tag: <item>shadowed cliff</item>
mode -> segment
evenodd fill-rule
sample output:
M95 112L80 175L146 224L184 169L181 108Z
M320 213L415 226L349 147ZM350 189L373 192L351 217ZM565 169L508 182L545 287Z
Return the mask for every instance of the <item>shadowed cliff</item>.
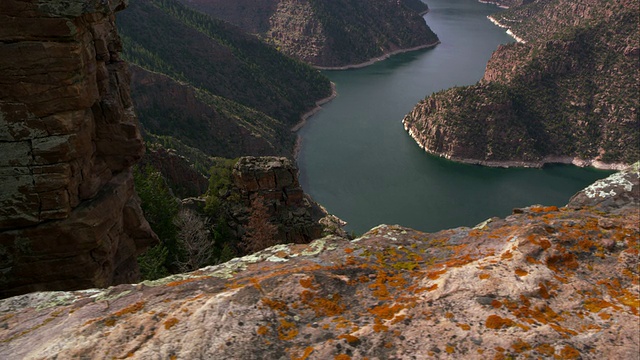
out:
M125 1L21 1L5 0L0 5L0 20L3 24L0 34L0 183L0 297L39 290L74 289L137 281L139 274L136 256L158 240L143 217L135 191L130 167L142 157L144 149L129 93L127 65L118 58L122 47L114 23L114 13L124 8Z

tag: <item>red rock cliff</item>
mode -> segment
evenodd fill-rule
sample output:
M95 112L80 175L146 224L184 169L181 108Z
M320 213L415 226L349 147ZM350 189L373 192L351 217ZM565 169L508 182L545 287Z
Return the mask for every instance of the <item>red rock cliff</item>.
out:
M127 65L118 59L121 43L115 29L114 13L126 7L127 0L75 0L67 1L3 0L0 4L0 113L0 278L0 297L37 290L72 289L134 281L139 276L135 256L144 248L157 240L143 216L134 189L130 167L142 156L144 148L130 98Z

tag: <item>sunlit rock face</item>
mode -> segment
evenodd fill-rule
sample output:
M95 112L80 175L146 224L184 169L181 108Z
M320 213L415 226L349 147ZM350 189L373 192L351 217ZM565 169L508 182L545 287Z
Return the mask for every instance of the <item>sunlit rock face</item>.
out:
M152 282L85 291L37 293L0 300L0 358L131 358L310 359L416 359L558 358L567 359L636 358L639 351L639 271L638 266L640 178L637 165L579 192L565 208L536 205L516 210L504 219L492 218L473 228L458 228L429 234L398 226L379 225L354 241L332 236L303 245L280 245L218 265Z
M144 148L130 99L127 65L118 58L122 43L115 30L114 13L127 5L125 0L95 1L30 1L4 0L0 3L0 98L0 273L0 298L36 290L75 289L135 281L139 276L135 256L148 245L157 241L142 214L134 190L130 167L142 156Z

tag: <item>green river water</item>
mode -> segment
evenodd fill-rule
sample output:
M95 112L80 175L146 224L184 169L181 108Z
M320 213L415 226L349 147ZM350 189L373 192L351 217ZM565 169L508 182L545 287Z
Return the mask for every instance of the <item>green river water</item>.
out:
M363 69L324 72L336 84L338 97L323 107L299 132L303 142L298 157L301 182L305 191L334 214L348 222L347 230L362 233L379 224L397 224L425 231L432 231L461 226L472 226L490 217L509 215L513 208L537 204L563 206L573 194L596 180L611 173L565 165L551 165L541 169L503 169L460 164L425 154L404 130L401 121L419 100L436 91L458 85L474 84L482 77L487 60L498 45L514 41L502 29L492 24L485 16L501 10L493 5L480 3L475 0L428 0L430 11L425 17L428 24L442 41L436 48L397 55Z

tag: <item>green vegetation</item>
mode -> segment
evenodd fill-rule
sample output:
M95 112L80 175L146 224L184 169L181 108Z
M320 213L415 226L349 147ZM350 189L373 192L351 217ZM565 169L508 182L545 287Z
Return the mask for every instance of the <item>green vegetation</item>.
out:
M227 223L227 219L221 211L206 210L207 215L203 214L203 209L195 210L184 208L179 200L175 198L159 172L150 166L143 169L136 168L134 172L135 186L140 197L143 211L152 228L160 238L161 243L150 249L138 258L143 279L155 279L174 273L189 271L205 266L227 261L236 255L236 241L230 233ZM231 172L226 170L236 162L233 160L217 160L211 170L211 180L212 186L218 186L219 190L230 185Z
M201 91L230 100L256 110L281 121L290 126L298 122L301 114L314 105L315 101L330 94L330 85L328 79L307 65L287 57L253 37L226 23L190 9L173 0L139 0L131 2L130 7L119 15L117 20L119 32L123 35L124 55L125 59L150 71L166 74L173 79L188 83Z
M624 0L608 1L587 6L580 13L564 0L554 0L547 2L535 2L495 15L499 21L512 27L514 32L530 42L526 44L513 44L501 47L489 61L484 81L472 86L452 89L432 95L424 104L437 104L434 109L427 106L406 118L429 144L430 150L462 158L489 161L495 160L538 161L547 156L565 156L614 162L632 163L640 159L640 123L636 111L640 107L638 47L638 7L628 6ZM445 141L437 141L435 134L439 134ZM447 148L452 143L457 144L455 148Z

